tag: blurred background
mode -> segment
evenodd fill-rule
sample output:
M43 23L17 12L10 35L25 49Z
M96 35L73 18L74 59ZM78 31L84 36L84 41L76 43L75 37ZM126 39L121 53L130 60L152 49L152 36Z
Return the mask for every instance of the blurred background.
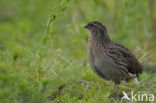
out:
M113 41L119 42L127 47L137 56L144 67L144 72L141 76L141 85L136 87L133 82L128 83L123 89L128 92L132 90L137 91L141 91L156 94L156 45L156 1L154 0L0 0L0 103L74 103L93 103L106 101L105 103L119 100L110 96L113 84L102 80L93 73L88 62L88 57L87 44L89 35L88 31L82 27L89 22L97 20L103 23L107 28L110 36ZM121 86L119 90L123 90Z

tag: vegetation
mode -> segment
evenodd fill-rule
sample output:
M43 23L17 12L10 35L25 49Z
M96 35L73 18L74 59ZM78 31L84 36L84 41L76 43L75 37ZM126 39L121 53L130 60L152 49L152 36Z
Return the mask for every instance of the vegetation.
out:
M106 26L112 40L122 43L132 51L140 60L144 67L144 72L141 76L141 80L139 86L132 81L128 83L122 83L119 87L119 94L122 94L122 90L129 94L132 91L136 92L153 93L156 97L156 66L155 62L156 54L155 42L156 34L156 2L153 0L1 0L0 3L0 73L0 103L112 103L117 103L121 98L114 96L112 90L113 86L113 82L109 82L101 79L93 73L88 61L87 46L88 37L89 37L88 31L83 28L84 25L91 21L97 20L103 22Z

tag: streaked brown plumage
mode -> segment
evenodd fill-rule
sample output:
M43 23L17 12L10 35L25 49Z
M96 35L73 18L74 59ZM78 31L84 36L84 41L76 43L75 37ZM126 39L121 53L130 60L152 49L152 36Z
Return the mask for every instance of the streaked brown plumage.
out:
M107 32L107 30L105 26L101 23L97 21L94 21L89 23L84 27L86 28L90 31L90 35L91 34L88 42L89 56L90 61L93 71L100 77L104 79L111 80L115 82L115 84L118 84L122 81L126 81L132 78L133 73L134 74L139 78L139 74L142 73L143 70L142 66L137 59L127 48L120 44L115 42L111 41Z

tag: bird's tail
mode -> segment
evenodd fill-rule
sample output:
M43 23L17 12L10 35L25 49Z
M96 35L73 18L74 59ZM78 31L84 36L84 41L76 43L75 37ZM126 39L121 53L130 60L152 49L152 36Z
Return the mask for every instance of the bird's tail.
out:
M133 80L135 84L139 85L139 81L140 81L139 75L135 74L133 74L129 73L129 78L126 79L127 82Z

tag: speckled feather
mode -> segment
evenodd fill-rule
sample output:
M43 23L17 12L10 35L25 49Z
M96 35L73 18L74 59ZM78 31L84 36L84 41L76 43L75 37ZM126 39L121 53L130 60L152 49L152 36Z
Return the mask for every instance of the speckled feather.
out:
M143 69L141 64L140 64L138 60L127 48L120 44L119 43L111 42L111 44L110 42L106 48L105 48L107 55L109 55L112 59L113 57L114 62L119 65L124 66L130 73L135 74L138 76L139 73L142 73Z

